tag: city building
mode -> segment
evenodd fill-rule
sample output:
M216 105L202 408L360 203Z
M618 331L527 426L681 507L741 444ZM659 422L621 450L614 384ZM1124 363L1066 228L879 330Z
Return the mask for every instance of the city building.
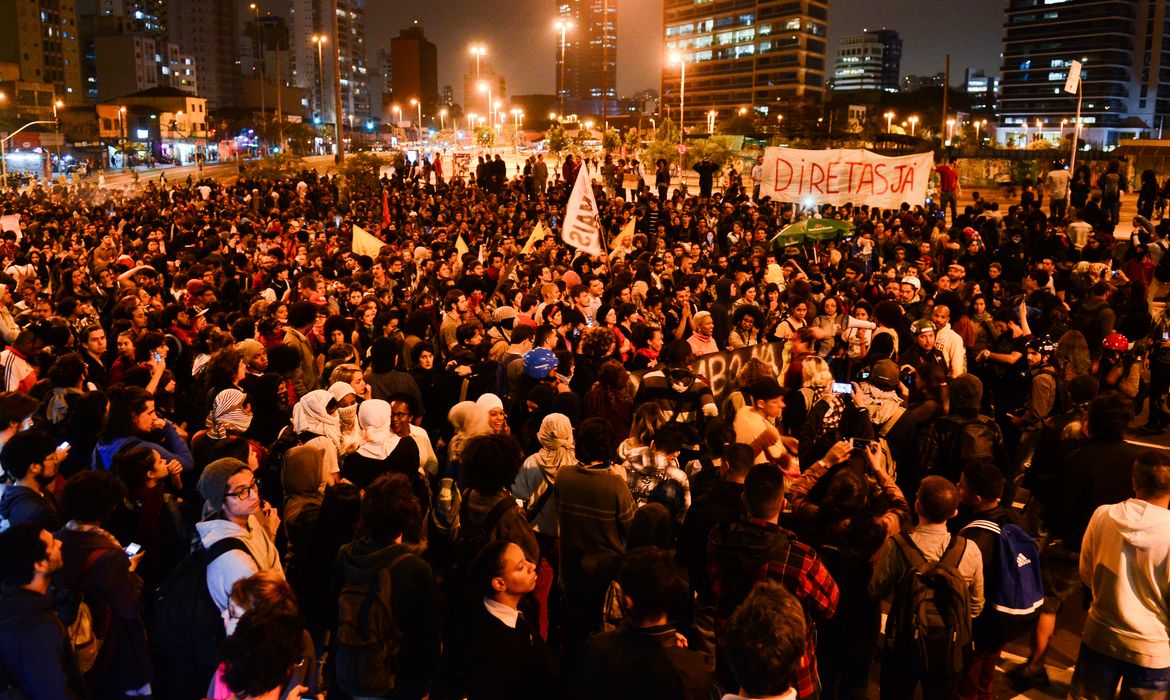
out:
M556 85L558 97L565 99L565 111L575 111L582 114L615 114L619 111L616 99L617 57L617 0L556 0L559 19L572 25L565 32L563 57L558 44Z
M897 31L885 29L875 30L866 29L860 34L843 37L838 48L833 75L832 89L836 91L865 91L878 90L888 92L898 92L901 66L902 42Z
M315 124L335 124L334 80L332 53L337 49L340 69L340 88L343 118L351 116L363 122L377 106L371 104L369 85L370 80L365 41L364 0L337 0L337 14L339 45L335 50L329 13L330 3L326 0L290 0L292 78L293 84L311 96L311 113ZM317 40L324 36L323 44Z
M826 0L795 2L784 0L734 0L715 3L696 3L692 0L664 0L665 47L668 55L677 53L685 63L685 85L681 81L683 73L677 61L667 60L663 67L661 101L663 116L672 116L677 124L679 103L685 100L685 126L705 129L705 114L712 110L725 113L749 107L764 115L787 101L823 100L826 78L826 41L828 9Z
M1036 0L1008 0L1005 12L999 103L1000 119L997 136L1002 143L1040 137L1058 141L1067 123L1070 130L1076 115L1077 96L1063 91L1073 59L1082 62L1082 140L1105 148L1159 129L1170 110L1170 42L1168 4L1161 0L1115 0L1106 3L1078 2L1037 4Z
M103 16L92 22L82 21L91 31L83 32L85 96L91 102L105 101L158 86L174 87L195 95L199 87L193 58L182 53L178 45L146 33L126 24L121 17Z
M31 83L47 83L52 85L56 98L68 104L79 104L83 99L77 11L73 0L4 0L0 5L0 62L19 64L19 79Z
M204 159L208 154L209 139L214 136L208 117L208 100L171 87L156 87L118 98L116 106L124 117L122 126L131 160L144 160L150 158L163 162L194 163L197 156ZM100 110L98 114L114 114Z
M413 124L417 119L417 109L410 106L410 100L415 99L421 102L424 121L429 116L433 116L439 99L438 84L438 67L437 48L425 36L423 27L416 22L411 26L403 29L391 41L391 86L392 98L402 111L403 119Z
M293 79L292 60L290 53L290 42L289 27L283 17L268 14L261 16L258 25L254 18L246 22L240 42L240 64L242 72L245 76L259 76L262 72L269 82L276 82L277 76L282 83L291 83Z
M983 70L975 70L967 69L966 74L964 88L970 99L970 106L972 114L979 114L990 115L995 114L999 89L999 76L987 76Z
M942 87L946 82L946 75L942 72L931 75L919 75L911 74L902 77L900 82L901 92L915 92L924 88L933 88Z
M490 98L504 108L509 102L506 80L504 76L496 71L489 58L482 56L470 56L463 78L463 95L462 110L464 115L473 113L485 117L489 111L488 101L489 97L488 91L478 88L481 84L490 89Z
M239 67L239 30L237 20L237 3L232 0L177 0L166 4L166 31L169 39L178 44L182 53L192 58L197 68L200 91L207 100L207 107L213 110L238 106L241 89L241 75Z

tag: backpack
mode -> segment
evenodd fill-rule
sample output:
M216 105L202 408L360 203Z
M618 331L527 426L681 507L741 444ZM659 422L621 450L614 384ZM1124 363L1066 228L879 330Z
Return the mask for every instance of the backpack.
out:
M338 615L336 631L335 681L342 690L354 696L386 697L395 690L399 656L403 635L395 620L392 605L392 571L403 561L415 555L405 552L394 559L367 583L346 581L341 588L338 600ZM344 558L351 545L344 545L338 556Z
M923 435L920 450L920 462L928 472L943 476L954 483L958 482L963 466L980 461L992 461L1003 473L1007 473L1008 462L1001 431L991 417L980 415L968 421L953 416L944 416L928 427Z
M1154 244L1161 248L1163 252L1154 271L1154 276L1159 282L1170 283L1170 248L1164 241L1159 241Z
M155 647L155 689L158 696L179 700L200 698L218 663L218 646L226 635L221 615L207 587L207 570L211 563L230 551L249 552L244 542L238 538L232 537L219 540L206 549L199 545L181 561L168 577L156 596L151 639Z
M958 569L968 540L958 535L953 536L939 561L928 562L922 552L908 536L900 533L891 539L906 563L906 572L897 585L886 626L886 643L888 648L896 648L901 654L909 654L923 671L923 677L932 679L953 677L962 672L965 652L972 646L970 607L967 583Z
M82 673L86 673L93 668L96 663L111 621L111 615L105 615L105 630L98 631L91 607L80 598L76 614L67 629L68 635ZM82 596L82 588L98 558L111 550L105 549L95 549L90 551L79 570L75 586L78 597Z
M1105 199L1111 198L1115 199L1120 197L1120 175L1115 173L1107 173L1102 176L1100 182L1101 184L1102 196Z
M1029 629L1039 614L1040 607L1044 601L1044 590L1039 563L1040 554L1035 540L1019 526L1013 523L999 524L989 520L975 520L964 527L963 531L974 528L986 530L996 534L995 565L992 569L997 584L986 589L996 591L994 599L986 602L993 607L996 614L1011 622L1011 627L1022 632Z

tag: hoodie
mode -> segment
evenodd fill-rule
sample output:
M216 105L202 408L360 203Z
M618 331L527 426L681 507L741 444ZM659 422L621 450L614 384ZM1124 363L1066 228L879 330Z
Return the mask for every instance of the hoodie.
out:
M1084 627L1083 642L1091 648L1110 657L1146 668L1160 669L1170 667L1170 575L1166 572L1170 562L1170 510L1133 498L1120 503L1100 506L1093 514L1082 544L1080 563L1080 578L1091 587L1093 602Z
M391 698L422 698L427 694L437 666L440 650L439 632L441 628L434 581L430 566L419 556L411 556L404 559L391 569L391 611L402 638L398 661L397 685ZM368 584L398 557L414 550L406 544L383 545L367 537L360 537L341 549L338 558L334 592L334 600L345 583Z
M220 518L202 521L195 525L204 548L208 548L217 541L231 537L238 538L246 545L248 552L236 550L228 552L209 564L207 571L207 585L212 598L221 612L228 607L231 589L235 582L260 571L274 570L283 574L279 554L272 539L260 524L255 515L248 517L248 528L243 527L229 520Z
M51 492L45 491L39 493L19 483L15 483L3 487L3 494L0 498L0 520L4 520L11 526L27 523L36 523L52 533L62 526L64 522L53 499Z

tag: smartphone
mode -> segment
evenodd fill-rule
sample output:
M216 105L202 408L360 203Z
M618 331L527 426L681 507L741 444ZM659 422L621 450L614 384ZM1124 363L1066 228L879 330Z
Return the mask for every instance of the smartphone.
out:
M845 382L832 382L831 389L832 393L841 394L852 394L852 384Z
M158 363L162 362L162 358L160 354L156 351L152 351L152 356L155 362Z
M865 439L857 438L851 438L850 441L854 449L863 450L868 450L869 446L874 443L874 441Z
M132 557L136 555L140 552L142 548L140 544L135 543L131 543L125 547L125 551L128 557Z
M71 445L68 441L61 442L56 448L58 452L64 452L70 449Z
M1163 341L1170 341L1170 332L1164 332L1162 337Z

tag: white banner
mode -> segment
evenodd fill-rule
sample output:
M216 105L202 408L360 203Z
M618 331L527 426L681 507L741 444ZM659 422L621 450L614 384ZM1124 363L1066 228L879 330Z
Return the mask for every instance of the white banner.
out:
M1079 88L1081 78L1082 64L1078 61L1073 60L1071 63L1064 88L1064 92L1072 94L1076 94Z
M861 149L806 150L770 147L765 150L760 196L784 202L796 202L807 206L823 204L840 205L847 203L885 208L898 208L904 202L912 206L925 204L928 181L933 168L933 153L894 157L886 157Z
M590 255L597 256L602 254L599 213L588 171L588 165L583 163L580 168L566 208L565 219L561 237L564 242Z

